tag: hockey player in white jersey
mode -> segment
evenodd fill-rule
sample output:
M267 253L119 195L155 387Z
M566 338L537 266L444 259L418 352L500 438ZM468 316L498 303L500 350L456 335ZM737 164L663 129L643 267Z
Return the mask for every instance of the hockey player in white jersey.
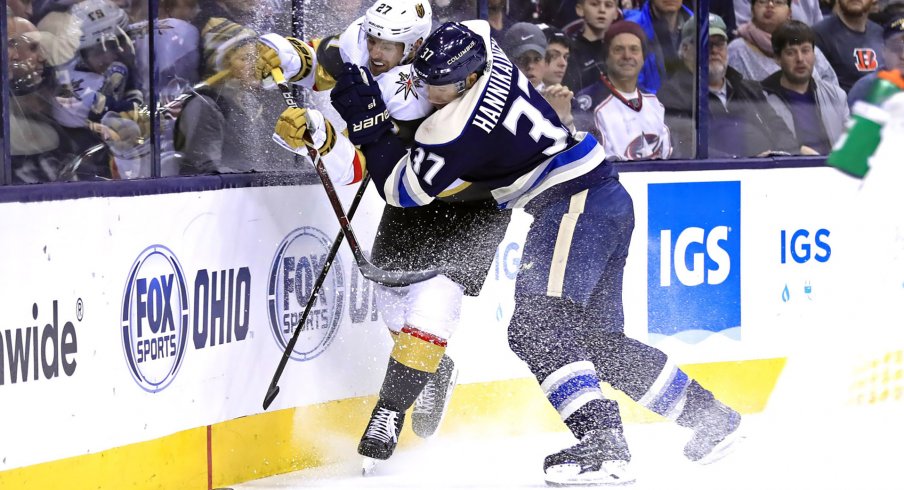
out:
M377 306L395 341L378 403L359 446L359 452L367 458L386 459L392 454L408 407L414 402L411 425L416 434L426 438L435 432L445 412L457 374L453 360L445 353L446 343L458 324L463 296L478 294L509 221L509 213L498 209L492 200L487 199L453 204L441 202L417 209L384 208L371 259L382 268L407 270L440 269L442 274L423 283L395 289L377 286ZM282 67L288 80L316 90L332 89L346 62L365 66L374 73L373 93L381 100L398 136L409 141L417 125L433 111L424 85L412 76L410 61L432 28L430 4L423 0L380 0L339 36L308 42L271 34L263 35L259 71L266 84L275 66ZM284 146L298 152L306 143L319 150L332 180L346 185L361 179L364 159L337 147L348 142L317 110L286 109L277 125L275 133ZM369 127L349 125L349 139L356 144L372 142L373 133ZM464 257L456 251L473 241L476 235L487 244L480 254ZM302 141L308 118L313 121L312 141ZM389 414L399 414L388 431Z
M55 34L54 47L51 51L50 56L61 91L55 98L54 117L61 125L72 128L86 127L98 122L107 111L128 111L143 103L143 97L133 84L134 56L134 46L126 31L129 20L125 12L109 0L85 0L75 4L67 12L51 12L39 23L38 29Z
M676 366L663 352L624 335L622 296L623 273L634 224L633 203L603 149L591 135L572 135L547 103L490 38L490 26L484 21L444 24L428 37L413 64L418 77L428 86L428 98L440 108L421 125L410 148L391 133L391 125L377 117L383 110L367 70L348 64L331 94L333 105L349 125L371 121L378 136L360 146L367 159L367 167L384 199L394 206L417 207L479 190L490 193L502 208L521 208L533 216L515 289L515 310L508 330L511 349L530 367L546 397L579 442L546 458L543 467L550 485L623 484L634 480L627 467L631 457L623 432L617 403L603 395L599 382L605 381L645 407L694 431L683 452L692 461L708 462L722 455L736 438L741 417ZM382 431L395 432L402 413L387 409ZM480 242L458 251L464 256L480 250Z

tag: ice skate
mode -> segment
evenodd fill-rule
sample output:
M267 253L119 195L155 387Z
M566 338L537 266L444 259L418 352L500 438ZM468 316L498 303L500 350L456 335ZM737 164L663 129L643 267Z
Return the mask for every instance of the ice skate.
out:
M457 381L458 371L453 360L449 357L444 355L436 372L432 375L416 400L411 414L412 428L415 434L422 438L427 438L435 434L445 416L452 393Z
M366 475L372 472L378 460L386 460L392 455L397 445L400 432L404 423L405 414L387 408L379 404L373 410L370 421L358 447L358 453L364 457L362 474Z
M621 485L633 482L635 478L630 472L628 466L631 456L621 428L592 431L586 434L578 444L546 457L544 464L547 485L558 487L586 485Z
M723 458L735 449L737 443L743 440L744 436L741 429L741 415L729 407L715 400L712 406L702 412L699 423L693 428L694 434L683 450L687 458L700 464L709 464Z

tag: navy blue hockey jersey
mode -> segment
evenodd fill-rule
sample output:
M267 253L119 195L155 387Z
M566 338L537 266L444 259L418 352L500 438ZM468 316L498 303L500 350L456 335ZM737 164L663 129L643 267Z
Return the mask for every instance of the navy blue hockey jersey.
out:
M406 207L425 205L437 197L454 199L459 194L491 194L503 208L522 207L540 195L551 197L575 193L604 177L615 174L614 169L605 162L605 152L592 136L577 139L566 129L550 106L489 36L489 25L484 21L467 21L465 25L484 38L489 53L487 70L465 94L428 117L416 132L414 146L406 149L395 137L364 147L368 168L382 196L391 205Z

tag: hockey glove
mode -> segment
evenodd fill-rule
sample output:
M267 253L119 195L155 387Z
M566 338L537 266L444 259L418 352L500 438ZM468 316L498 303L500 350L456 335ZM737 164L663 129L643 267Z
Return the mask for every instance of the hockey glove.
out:
M257 72L264 88L269 89L276 87L271 75L272 69L281 68L288 82L297 82L311 75L314 63L314 51L312 47L297 38L285 37L272 33L260 36L258 44L258 57L256 65Z
M331 92L332 105L340 115L347 122L348 138L353 144L360 145L375 142L387 131L392 129L392 123L379 87L367 69L347 62L338 77L336 83Z
M280 116L276 124L273 139L281 146L293 152L303 155L308 155L303 146L308 146L316 149L323 156L327 155L333 148L336 142L336 133L331 123L317 110L293 107L285 110Z
M104 115L99 126L105 127L109 132L104 134L105 140L113 155L119 178L127 179L150 176L150 168L151 146L149 139L149 125L148 116L137 111L119 113L110 111Z

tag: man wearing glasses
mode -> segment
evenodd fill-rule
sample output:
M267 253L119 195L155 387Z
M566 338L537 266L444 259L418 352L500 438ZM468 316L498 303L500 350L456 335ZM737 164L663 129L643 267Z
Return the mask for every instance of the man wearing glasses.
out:
M837 74L841 88L848 92L857 80L865 75L876 71L884 62L883 49L883 28L868 19L868 15L875 0L837 0L834 14L814 26L817 45L827 58Z
M715 14L709 14L709 54L708 58L709 86L708 102L709 112L709 157L738 158L779 154L798 153L801 149L794 139L789 128L768 104L759 84L743 78L740 73L728 66L727 28L723 20ZM694 71L697 65L696 54L696 22L692 17L683 25L680 52L685 66L665 84L657 95L666 110L666 124L671 131L675 158L694 158Z
M774 32L782 25L792 19L792 6L788 0L754 0L751 4L752 21L741 25L738 31L739 37L729 42L729 65L740 72L747 79L761 81L779 70L779 64L774 56L771 39ZM815 56L814 76L832 85L838 85L838 79L831 65L822 52L817 47L814 52Z

